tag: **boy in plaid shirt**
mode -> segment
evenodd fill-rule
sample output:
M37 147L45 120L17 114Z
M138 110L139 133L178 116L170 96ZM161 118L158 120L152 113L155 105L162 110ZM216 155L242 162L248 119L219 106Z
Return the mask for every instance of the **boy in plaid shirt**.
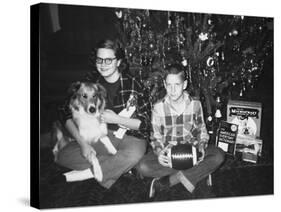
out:
M187 84L184 71L180 65L172 65L167 68L164 78L164 83L167 93L164 99L155 104L152 113L153 140L151 141L152 150L139 162L138 169L141 175L154 178L151 183L149 196L153 197L155 193L168 188L178 183L182 183L187 190L192 193L197 183L214 171L215 171L224 160L224 152L216 146L208 146L209 135L208 135L204 121L202 106L200 101L192 99L189 94L185 91ZM189 169L180 171L170 168L170 158L166 155L167 145L176 145L179 144L189 143L197 148L202 154L199 164L196 165Z

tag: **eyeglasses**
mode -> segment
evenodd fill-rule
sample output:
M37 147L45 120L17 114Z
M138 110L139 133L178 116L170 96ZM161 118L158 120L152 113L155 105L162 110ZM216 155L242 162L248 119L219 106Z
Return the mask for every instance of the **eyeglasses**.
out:
M114 58L103 58L97 57L96 60L97 65L98 64L102 64L103 62L107 65L109 65L113 62L112 61L116 59L116 57Z

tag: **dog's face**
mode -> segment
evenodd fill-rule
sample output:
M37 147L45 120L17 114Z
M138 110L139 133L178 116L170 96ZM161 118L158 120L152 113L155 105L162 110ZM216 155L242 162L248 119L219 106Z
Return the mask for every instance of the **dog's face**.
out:
M106 91L103 86L97 83L83 82L76 82L71 85L69 91L72 93L70 103L70 108L73 110L81 111L82 110L87 113L93 115L99 115L101 111L103 111L105 107Z

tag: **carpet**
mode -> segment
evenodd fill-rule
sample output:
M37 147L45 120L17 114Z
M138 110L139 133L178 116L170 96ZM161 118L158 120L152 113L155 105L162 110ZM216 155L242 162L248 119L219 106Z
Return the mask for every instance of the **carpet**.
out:
M212 198L216 197L212 187L208 186L205 179L199 183L192 195L180 184L172 187L169 191L163 192L158 195L152 200L148 197L151 178L140 179L137 175L127 173L120 177L116 183L109 189L106 189L101 186L93 179L78 182L64 183L56 183L50 184L50 179L59 174L61 174L69 170L58 165L53 162L51 149L45 148L41 150L40 159L40 208L44 209L49 208L74 207L121 204L152 202L168 201L187 200L208 198Z

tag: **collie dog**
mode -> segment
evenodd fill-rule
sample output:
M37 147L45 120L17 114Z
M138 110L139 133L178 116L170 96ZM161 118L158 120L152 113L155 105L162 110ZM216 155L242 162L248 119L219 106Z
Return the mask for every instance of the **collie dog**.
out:
M101 85L97 83L85 82L74 82L70 87L69 92L71 93L71 97L69 103L69 107L72 113L72 118L78 129L80 135L88 144L92 144L101 141L105 146L109 153L116 154L117 151L107 136L107 126L105 122L101 122L100 114L104 111L106 103L106 92L105 88ZM73 142L74 140L59 122L55 122L54 127L54 137L57 142L53 150L54 156L57 161L58 152L65 146L70 142ZM102 181L103 176L99 161L96 156L96 154L92 154L91 162L92 164L92 171L98 182Z

